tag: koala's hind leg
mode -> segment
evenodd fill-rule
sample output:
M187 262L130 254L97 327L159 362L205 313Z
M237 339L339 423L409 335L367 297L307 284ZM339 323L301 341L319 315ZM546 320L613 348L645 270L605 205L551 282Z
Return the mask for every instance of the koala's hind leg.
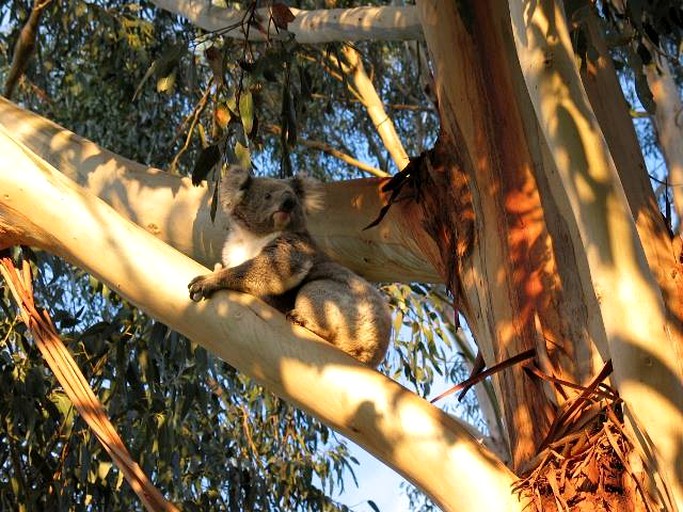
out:
M326 340L333 343L337 336L338 326L339 322L334 320L340 315L329 305L330 299L330 290L326 290L318 281L312 283L308 283L299 289L294 302L294 307L286 313L287 319L304 327Z
M325 279L310 282L301 287L296 297L295 306L287 315L291 320L303 326L363 363L376 366L381 362L386 351L389 339L389 322L385 320L385 305L377 303L367 296L353 293L347 284Z

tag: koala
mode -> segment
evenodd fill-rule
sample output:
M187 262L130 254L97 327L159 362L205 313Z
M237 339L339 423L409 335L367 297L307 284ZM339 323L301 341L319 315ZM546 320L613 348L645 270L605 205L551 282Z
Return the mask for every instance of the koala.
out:
M194 278L188 285L190 298L197 302L221 289L229 289L257 296L285 314L290 320L303 326L365 364L376 367L384 358L390 340L391 322L388 306L375 288L353 272L329 258L316 244L307 229L305 214L322 206L322 195L319 185L315 180L299 176L284 180L254 177L242 168L232 167L223 178L220 187L220 203L227 222L228 235L222 251L223 269L219 264L213 273Z

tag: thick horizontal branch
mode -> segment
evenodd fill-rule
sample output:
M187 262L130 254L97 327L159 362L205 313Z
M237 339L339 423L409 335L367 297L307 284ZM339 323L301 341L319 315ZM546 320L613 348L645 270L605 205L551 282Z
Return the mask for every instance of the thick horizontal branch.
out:
M188 297L187 284L193 277L208 270L122 217L102 201L35 156L29 149L13 141L6 128L0 128L0 241L4 241L9 228L12 239L40 247L61 256L107 283L112 289L155 318L200 344L239 370L254 378L273 392L313 414L326 424L349 437L421 488L445 510L473 511L488 510L521 510L521 506L510 493L514 477L499 461L467 433L466 426L381 374L361 364L301 327L287 322L283 316L255 298L234 292L220 291L211 300L194 303Z
M211 32L218 32L227 37L245 39L247 34L250 41L263 41L269 38L281 38L291 34L295 37L297 42L312 44L340 41L379 40L403 40L422 39L422 29L414 6L392 7L361 7L345 9L326 9L307 11L294 8L289 9L295 17L287 26L286 32L277 29L271 19L270 8L261 8L256 10L256 16L260 23L262 31L255 26L247 27L247 11L228 9L216 6L209 0L151 0L157 7L183 16L196 26Z
M210 267L220 259L220 253L225 237L225 227L211 221L209 213L209 195L208 186L194 187L189 180L147 167L112 153L40 116L20 108L5 99L0 99L0 122L14 138L69 177L109 204L120 214L192 258ZM402 232L400 212L390 211L378 227L362 231L377 215L384 202L379 189L383 181L375 178L325 184L326 209L310 218L310 228L322 248L338 261L371 280L382 282L441 282L440 278L409 234Z

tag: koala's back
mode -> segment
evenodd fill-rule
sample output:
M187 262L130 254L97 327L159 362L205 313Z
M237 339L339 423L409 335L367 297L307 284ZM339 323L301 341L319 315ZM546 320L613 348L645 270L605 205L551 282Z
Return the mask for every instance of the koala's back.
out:
M375 367L381 363L389 345L391 330L391 319L389 310L383 297L371 284L347 268L331 260L317 245L307 231L302 230L296 233L288 232L278 234L259 251L259 257L268 263L264 266L272 272L281 276L306 274L300 278L296 277L297 285L282 293L270 294L260 287L267 286L273 281L270 275L264 274L255 280L251 292L261 297L272 306L286 314L289 318L362 362Z

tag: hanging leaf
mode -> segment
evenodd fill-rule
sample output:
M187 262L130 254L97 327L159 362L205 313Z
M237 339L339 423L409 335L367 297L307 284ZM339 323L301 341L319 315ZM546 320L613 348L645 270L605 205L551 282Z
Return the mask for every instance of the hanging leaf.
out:
M313 79L311 74L304 66L299 66L299 74L300 82L301 98L307 101L311 101L313 91Z
M157 79L156 90L160 93L169 93L173 91L174 86L176 82L176 75L175 70L168 75L161 77Z
M380 510L379 508L374 501L370 500L368 500L367 503L375 512L380 512Z
M635 91L641 103L650 115L654 115L656 110L656 105L645 74L642 71L635 74Z
M212 222L214 222L216 217L217 209L219 201L219 195L218 197L219 192L218 181L216 181L213 186L211 197L210 208L210 217Z
M239 99L239 112L242 123L244 129L245 135L249 136L252 132L254 121L254 105L252 93L248 90L243 90Z
M220 160L221 156L221 152L217 144L213 144L203 149L195 163L192 173L192 183L196 186L200 184L202 180L206 179L209 173Z
M295 146L297 141L297 119L295 103L293 96L288 85L285 85L283 92L281 120L282 126L282 143L290 148Z
M107 461L103 461L99 463L97 471L98 478L102 481L105 481L106 478L113 465L112 462Z
M151 344L156 346L160 346L164 342L166 335L168 331L168 327L164 324L160 322L156 321L153 324L149 339Z
M640 57L642 64L646 66L652 63L652 55L645 45L640 42L637 46L636 51Z
M214 46L211 46L205 50L205 56L213 74L214 79L217 84L221 85L224 83L225 61L223 52Z
M242 168L249 169L251 166L251 157L249 149L238 141L235 144L234 152L235 158L237 162Z
M157 90L160 92L167 92L171 88L163 89L159 89L160 83L163 79L167 79L172 75L174 75L172 80L171 87L175 81L175 70L183 54L186 50L185 44L178 44L172 46L160 57L152 62L139 84L133 96L133 101L138 97L145 83L153 76L157 76Z
M272 5L271 10L271 16L274 23L276 27L283 30L287 30L287 27L290 22L294 21L295 17L291 10L287 6L279 2Z
M642 26L642 22L644 9L644 0L627 0L626 5L629 16L631 21L639 30Z

